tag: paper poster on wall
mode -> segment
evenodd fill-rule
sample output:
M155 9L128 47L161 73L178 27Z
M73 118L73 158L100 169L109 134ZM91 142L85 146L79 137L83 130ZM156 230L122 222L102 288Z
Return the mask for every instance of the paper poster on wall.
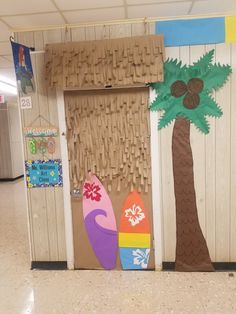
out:
M176 20L160 21L156 22L156 34L163 34L165 47L171 47L189 45L217 44L222 43L231 43L236 42L236 16L225 16L227 17L222 17L194 19Z
M174 121L174 126L172 136L172 155L173 165L174 187L176 206L176 250L175 269L178 271L214 271L207 245L199 223L194 178L193 158L190 137L190 124L194 125L198 130L205 134L209 134L210 126L206 117L221 117L223 113L221 109L213 97L213 93L224 85L232 71L230 65L213 64L214 56L214 50L212 50L190 65L182 65L181 61L169 59L164 63L165 75L165 80L161 83L157 83L152 85L157 92L157 97L152 103L150 107L152 111L164 111L159 121L158 129L165 128Z
M229 16L225 17L225 42L227 43L231 43L236 42L236 31L235 33L236 25L236 16Z
M225 17L218 17L216 18L209 18L178 20L160 21L156 22L156 34L164 34L164 43L165 47L173 46L194 45L212 44L221 43L225 42Z
M123 269L147 269L149 260L151 242L150 228L148 214L143 201L141 197L138 192L134 191L129 194L123 206L121 213L121 219L119 231L119 244L121 264Z
M25 161L27 187L29 188L44 187L58 187L63 185L62 174L62 163L60 159L56 159L54 160L33 160L35 161L29 160Z
M30 48L23 45L15 42L11 40L11 42L13 57L15 69L16 77L17 81L18 91L24 94L25 95L27 95L34 92L34 81L33 70L31 62L30 52Z

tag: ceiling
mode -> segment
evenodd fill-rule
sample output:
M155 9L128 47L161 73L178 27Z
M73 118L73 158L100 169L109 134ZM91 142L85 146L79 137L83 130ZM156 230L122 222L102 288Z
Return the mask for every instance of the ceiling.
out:
M236 12L236 0L19 0L0 0L0 75L4 75L9 77L14 78L14 72L12 66L11 50L9 43L9 38L11 30L30 29L55 25L71 24L76 23L90 23L102 21L130 19L150 17L165 18L180 16L215 14L231 14Z

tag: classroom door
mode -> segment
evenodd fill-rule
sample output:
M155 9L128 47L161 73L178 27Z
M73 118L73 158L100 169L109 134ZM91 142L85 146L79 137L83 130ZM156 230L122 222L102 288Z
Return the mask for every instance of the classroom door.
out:
M75 263L75 269L154 269L153 227L151 181L150 134L150 123L148 105L149 92L148 88L130 89L65 92L65 105L70 173L71 194Z

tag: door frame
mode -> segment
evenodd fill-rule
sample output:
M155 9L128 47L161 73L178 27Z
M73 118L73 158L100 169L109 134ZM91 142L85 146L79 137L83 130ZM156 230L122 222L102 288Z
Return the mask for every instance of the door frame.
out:
M66 252L67 260L67 268L71 270L74 269L74 252L73 237L72 214L70 190L69 166L68 152L67 147L66 128L65 109L64 94L63 90L56 90L57 105L59 125L59 134L60 138L61 158L62 162L63 182L63 191L64 209L65 231Z
M160 139L157 128L158 120L158 116L157 112L150 112L150 125L151 139L150 143L151 147L151 165L152 183L153 229L153 233L154 237L153 242L155 261L155 270L162 270L162 259L163 255L162 251L163 247L162 238L162 223L160 177L161 166L160 163ZM66 126L65 112L64 91L57 88L56 93L59 124L60 141L62 165L63 177L63 187L64 207L65 229L67 264L68 269L74 269L74 254L73 235L72 214L70 188L69 167L68 153L67 149ZM149 101L152 101L156 97L155 92L152 88L149 88Z
M153 209L152 207L153 217L153 233L154 237L153 244L154 248L155 264L155 270L162 270L163 254L163 243L162 220L162 209L161 202L162 204L161 195L161 185L160 181L161 175L160 149L160 134L157 127L158 123L158 112L149 110L150 114L150 130L151 136L150 140L151 150L151 164L152 186L152 203ZM150 87L149 90L149 104L157 97L155 90Z

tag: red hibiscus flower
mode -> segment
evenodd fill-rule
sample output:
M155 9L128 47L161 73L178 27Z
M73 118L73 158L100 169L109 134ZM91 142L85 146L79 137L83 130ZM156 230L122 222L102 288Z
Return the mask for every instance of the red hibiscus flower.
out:
M87 199L91 199L92 201L96 200L94 201L100 201L101 199L101 194L98 192L102 189L99 186L94 183L91 184L87 182L87 183L84 184L84 190L85 190L83 194Z

